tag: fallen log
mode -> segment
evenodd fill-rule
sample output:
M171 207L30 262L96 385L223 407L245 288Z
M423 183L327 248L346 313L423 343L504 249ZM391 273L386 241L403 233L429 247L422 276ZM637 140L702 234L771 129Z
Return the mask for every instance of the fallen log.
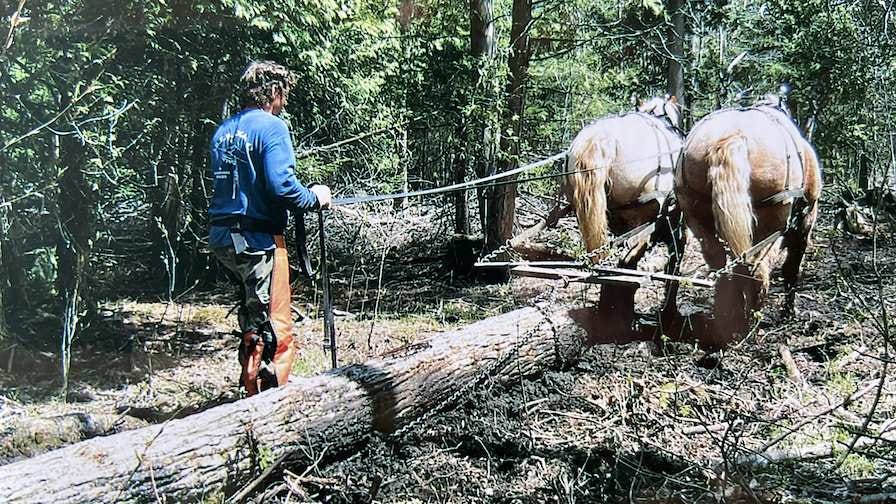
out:
M296 381L244 400L224 405L185 418L106 437L95 438L29 459L0 467L0 502L177 502L218 501L232 495L283 456L293 464L312 464L323 456L347 451L366 440L372 431L391 432L439 408L448 400L463 395L483 378L505 383L578 358L584 347L585 336L563 307L544 312L537 308L524 308L429 338L410 348L376 359Z
M737 466L746 467L763 467L771 464L797 460L804 461L833 457L839 452L845 452L848 447L848 443L841 441L827 441L819 444L786 448L772 449L757 453L743 456L736 459ZM887 431L875 436L857 436L852 449L857 451L878 446L885 446L896 441L896 431ZM724 469L724 463L716 463L717 472Z
M145 422L122 415L94 414L77 412L49 417L30 417L21 414L0 423L0 464L41 454L65 445L96 437L145 426Z

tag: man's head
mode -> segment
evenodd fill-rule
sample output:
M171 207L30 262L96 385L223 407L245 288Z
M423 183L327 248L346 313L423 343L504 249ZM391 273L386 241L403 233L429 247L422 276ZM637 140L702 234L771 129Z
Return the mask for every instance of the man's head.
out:
M280 113L287 100L290 91L296 80L294 75L283 66L269 61L256 61L248 64L240 77L238 87L239 101L241 109L258 107L275 115Z

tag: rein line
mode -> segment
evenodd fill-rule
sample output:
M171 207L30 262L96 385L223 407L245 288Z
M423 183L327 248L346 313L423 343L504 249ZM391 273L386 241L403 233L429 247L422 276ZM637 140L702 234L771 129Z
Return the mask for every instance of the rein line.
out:
M601 167L561 172L510 180L500 180L550 164L567 156L567 151L564 150L549 157L508 171L460 183L429 189L376 195L335 198L331 203L331 207L349 206L358 204L407 198L411 197L453 193L458 192L497 186L560 177L597 170ZM640 158L629 160L623 165L632 164L679 152L681 148L656 153Z

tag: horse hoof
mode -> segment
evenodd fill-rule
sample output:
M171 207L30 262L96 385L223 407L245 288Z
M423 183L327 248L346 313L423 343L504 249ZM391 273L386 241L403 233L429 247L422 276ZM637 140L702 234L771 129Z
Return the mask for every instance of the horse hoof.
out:
M790 318L794 318L798 316L798 311L795 305L795 297L788 296L781 308L780 313L780 317L785 319Z

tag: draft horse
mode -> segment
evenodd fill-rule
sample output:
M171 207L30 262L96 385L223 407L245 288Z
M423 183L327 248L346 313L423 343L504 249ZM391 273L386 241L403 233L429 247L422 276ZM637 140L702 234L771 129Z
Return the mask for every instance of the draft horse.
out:
M679 128L680 112L675 97L655 97L641 104L637 111L606 117L593 122L580 131L569 148L564 190L575 211L585 248L596 262L606 255L603 250L608 245L610 232L618 238L656 221L656 230L627 240L629 248L619 262L620 267L635 268L652 243L662 240L670 244L670 257L666 270L677 273L683 246L678 232L680 213L670 203L673 186L673 168L682 148L684 136ZM637 287L604 284L602 288L597 320L587 321L593 338L599 329L626 338L634 316L634 297ZM664 312L677 314L677 308L667 302ZM666 298L675 301L673 293Z
M800 267L817 215L817 207L822 184L820 164L816 152L792 120L789 113L778 97L771 95L751 107L721 109L705 117L693 127L686 140L681 159L675 171L675 192L685 223L700 243L704 259L712 270L723 270L716 284L714 319L708 323L705 344L716 349L730 342L736 333L745 334L753 311L763 305L767 297L771 266L785 248L788 253L781 270L787 293L785 309L792 313ZM777 240L772 235L780 231L783 239Z

